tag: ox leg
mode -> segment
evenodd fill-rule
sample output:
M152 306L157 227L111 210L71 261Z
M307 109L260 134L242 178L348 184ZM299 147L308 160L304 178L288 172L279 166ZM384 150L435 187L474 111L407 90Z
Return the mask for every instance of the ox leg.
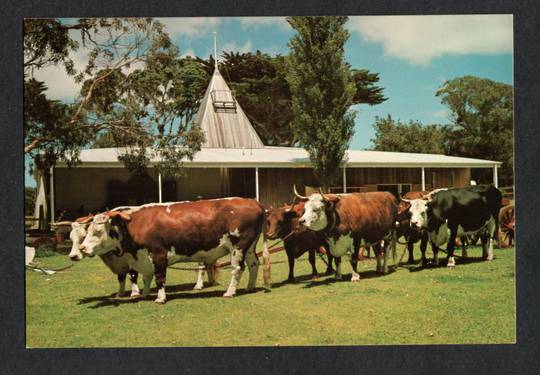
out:
M360 245L361 245L359 240L353 239L353 246L351 258L350 262L352 267L352 271L351 282L356 282L360 280L360 275L357 270L359 251L360 253Z
M204 263L200 262L198 263L197 280L195 286L194 285L193 290L202 290L204 286L204 275L206 267L205 267Z
M389 251L391 244L386 240L382 240L380 245L383 252L383 266L382 273L384 274L388 274L388 261Z
M426 251L428 240L427 236L425 235L421 235L421 239L420 246L421 253L422 267L425 267L427 264Z
M227 297L233 297L236 293L237 287L242 275L244 268L243 257L242 250L233 247L231 254L231 262L232 270L231 274L232 274L230 283L226 293L222 296Z
M124 294L125 290L126 273L122 273L117 276L119 287L118 291L116 295L117 297L121 297Z
M248 293L255 290L259 266L259 260L256 253L255 248L257 240L253 245L249 248L246 254L246 262L248 267L249 277L247 288Z
M437 246L432 242L431 244L433 255L433 264L436 266L440 265L439 264L438 252L439 250Z
M453 254L454 256L455 243L457 231L456 229L450 229L450 237L449 241L447 245L447 268L451 268L455 267L455 260Z
M414 264L414 253L413 255L414 249L414 243L412 240L408 240L407 243L407 248L409 256L408 259L407 263L410 264Z
M166 273L168 262L167 255L166 251L163 251L159 253L154 253L152 258L154 265L154 269L156 284L158 291L157 297L153 302L160 304L164 304L166 301L165 285L166 279Z
M327 245L324 245L325 250L327 257L328 263L325 275L330 275L334 272L332 266L332 262L335 261L336 258L332 255Z
M460 239L462 247L462 257L466 257L468 256L467 252L468 238L466 236L462 236Z
M495 237L498 231L498 220L494 218L493 217L488 226L487 230L489 234L489 243L488 248L487 255L486 259L490 261L493 260L493 245Z
M311 249L310 249L308 253L308 259L310 264L312 268L312 279L316 279L318 276L318 272L316 268L316 262L315 255L316 257L315 251L317 250Z
M284 247L285 247L286 252L288 260L289 271L287 281L289 283L293 283L295 282L294 273L295 261L294 254L294 250L291 246L290 244L286 243Z
M143 274L143 279L144 287L142 295L143 298L148 296L150 292L151 282L153 278L153 273Z
M137 284L138 273L135 271L130 269L129 274L131 285L131 292L130 297L138 297L140 294L140 290Z
M207 272L209 285L213 286L219 284L217 281L218 272L217 268L216 263L211 263L213 264L205 264L205 267Z
M342 263L341 261L341 257L336 257L335 260L336 271L335 275L335 279L338 280L342 280L342 272L341 267Z

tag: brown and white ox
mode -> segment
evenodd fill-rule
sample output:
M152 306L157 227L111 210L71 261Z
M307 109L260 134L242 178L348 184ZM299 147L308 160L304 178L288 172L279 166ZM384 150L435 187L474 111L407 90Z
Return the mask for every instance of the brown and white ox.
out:
M305 202L301 202L291 205L285 205L279 208L269 208L267 213L266 236L269 239L273 239L282 238L285 250L287 254L289 267L289 273L287 281L294 284L294 273L295 259L299 258L303 253L308 252L308 258L312 268L312 278L318 277L315 258L316 254L320 247L324 247L328 258L327 269L325 274L330 276L333 272L332 265L334 258L331 254L323 233L319 232L314 232L299 224L299 220L303 213ZM341 258L335 258L336 264L340 262Z
M408 260L409 265L414 263L414 244L420 241L420 245L422 264L423 266L427 265L427 259L425 255L428 242L429 241L427 232L413 227L410 224L410 219L411 215L410 210L410 200L416 199L420 199L428 195L430 191L411 191L403 195L402 199L399 203L397 217L397 238L403 237L407 240ZM435 256L435 262L437 259L438 249L432 245L432 249Z
M142 296L144 297L149 294L151 282L154 275L153 267L146 255L135 259L131 254L124 252L120 245L116 250L100 255L101 260L117 276L119 284L119 289L116 296L121 297L125 291L125 284L126 276L129 275L131 286L131 297L135 297L140 295L140 291L136 281L140 272L143 276L144 287ZM72 243L72 247L69 256L71 260L76 261L83 259L84 255L79 249L87 233L87 229L93 219L93 215L88 216L79 218L74 221L69 223L71 225L70 238ZM215 265L205 265L200 263L197 275L197 280L193 289L198 290L202 289L204 285L204 271L208 270L208 280L210 285L215 285ZM111 211L121 210L125 208L116 208Z
M95 216L88 229L88 233L80 247L82 253L89 256L106 254L121 246L123 250L130 254L136 259L147 257L153 266L158 293L155 303L166 303L165 283L166 279L166 270L169 262L184 261L202 262L212 264L225 255L231 255L232 275L231 281L224 297L234 297L247 261L250 276L247 290L254 290L256 282L259 262L254 250L263 228L265 212L263 206L253 199L239 198L226 198L221 199L144 205L129 212L109 212ZM265 261L265 284L269 288L269 259L266 245L263 254Z
M388 267L387 262L389 250L395 253L396 239L395 225L397 212L397 200L390 192L375 192L340 194L331 194L315 193L308 197L300 196L294 188L295 195L301 199L307 199L304 212L300 220L301 224L314 231L324 233L327 242L328 242L331 254L335 257L349 256L353 270L351 281L357 281L361 278L357 271L358 253L361 244L368 246L373 246L377 257L377 272L388 273ZM341 279L341 264L336 264L336 278ZM381 258L384 253L384 261L381 266Z

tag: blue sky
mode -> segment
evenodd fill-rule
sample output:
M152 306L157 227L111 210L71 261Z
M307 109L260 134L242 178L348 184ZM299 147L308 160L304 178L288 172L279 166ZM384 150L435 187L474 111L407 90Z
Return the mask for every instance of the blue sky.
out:
M346 60L355 68L363 68L378 73L387 101L377 106L358 105L353 109L357 110L355 134L350 145L350 149L364 149L370 147L374 132L372 126L376 116L391 116L404 121L417 120L424 124L448 123L448 113L435 94L444 81L466 75L472 75L513 84L513 26L512 15L472 15L468 16L373 16L351 17L346 26L351 35L345 47ZM166 18L160 19L183 55L207 57L213 52L213 31L218 32L218 49L244 52L260 50L270 54L287 54L289 50L287 44L294 32L282 17L249 17L245 18ZM36 78L45 81L49 88L48 97L72 102L78 90L78 86L62 69L51 67L35 73ZM85 61L84 51L80 51L74 58L76 65L83 66Z

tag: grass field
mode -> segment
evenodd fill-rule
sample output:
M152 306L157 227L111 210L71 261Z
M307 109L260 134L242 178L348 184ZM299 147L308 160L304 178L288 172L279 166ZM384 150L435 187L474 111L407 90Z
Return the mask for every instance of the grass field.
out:
M282 252L271 255L273 291L266 293L262 290L262 268L259 273L258 288L255 293L244 294L248 273L244 273L238 295L230 300L221 297L230 279L230 269L224 269L219 276L220 285L199 291L191 291L195 281L195 272L169 269L167 280L168 303L164 306L152 303L156 290L152 289L152 299L146 300L114 297L117 287L116 278L97 257L83 260L70 269L48 276L31 271L26 271L26 335L28 347L130 347L153 346L351 345L408 344L515 343L515 296L514 249L495 249L495 260L488 262L480 261L481 248L473 247L469 252L471 259L465 263L457 258L457 267L452 270L445 267L421 269L419 265L403 265L389 275L376 276L374 259L358 264L362 279L357 283L349 282L350 264L343 265L344 281L337 282L331 277L321 276L312 282L306 255L296 265L297 284L284 284L288 270L286 255ZM59 255L37 259L41 265L55 267L68 264L68 257ZM317 258L318 269L322 276L326 266ZM179 267L195 267L195 264L180 264ZM398 256L403 252L400 244Z

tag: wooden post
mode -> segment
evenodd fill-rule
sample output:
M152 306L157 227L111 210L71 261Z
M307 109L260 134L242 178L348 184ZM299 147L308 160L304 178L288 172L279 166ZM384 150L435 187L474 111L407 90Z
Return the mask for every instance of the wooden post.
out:
M159 192L158 190L159 196L159 203L162 203L162 177L160 172L158 172L158 186Z
M496 188L498 188L498 166L496 165L494 165L493 170L493 183Z
M55 223L55 208L54 179L54 167L50 167L50 180L49 178L50 184L50 217L50 221L51 223Z
M423 166L421 169L421 190L424 191L426 190L425 177L425 169Z
M346 168L347 167L343 166L343 192L346 193L347 191L347 187L346 172Z
M255 169L255 180L256 196L256 200L259 201L259 170L257 166Z

